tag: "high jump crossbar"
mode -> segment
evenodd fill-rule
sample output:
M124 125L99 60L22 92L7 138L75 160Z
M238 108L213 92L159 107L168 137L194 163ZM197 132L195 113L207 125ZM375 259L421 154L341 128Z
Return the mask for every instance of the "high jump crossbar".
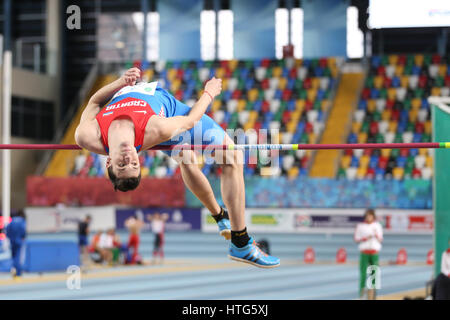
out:
M345 144L241 144L219 145L160 145L147 149L150 150L234 150L279 150L285 151L294 150L337 150L360 149L421 149L425 148L432 149L450 149L450 142L425 142L423 143L367 143ZM0 150L81 150L82 148L75 144L0 144Z

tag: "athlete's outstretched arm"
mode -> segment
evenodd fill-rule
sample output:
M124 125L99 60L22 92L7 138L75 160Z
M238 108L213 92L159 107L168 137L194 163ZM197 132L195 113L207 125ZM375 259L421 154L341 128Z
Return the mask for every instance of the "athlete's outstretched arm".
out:
M153 127L156 131L156 136L160 139L154 143L157 144L169 140L175 136L194 127L204 114L207 108L216 96L220 94L222 87L222 80L214 77L206 83L204 92L198 101L194 104L187 116L178 116L167 118L162 118L152 117L151 119L154 123Z
M120 78L105 86L98 90L90 99L81 116L80 122L75 132L75 141L80 147L99 154L106 154L100 141L98 128L95 122L95 118L100 110L102 105L106 103L118 90L128 85L133 85L140 76L140 71L136 68L131 68L124 73Z
M117 91L128 85L133 85L140 76L140 70L136 68L131 68L124 73L120 78L103 87L96 92L90 99L81 117L81 123L85 120L93 120L100 110L101 106L107 102Z

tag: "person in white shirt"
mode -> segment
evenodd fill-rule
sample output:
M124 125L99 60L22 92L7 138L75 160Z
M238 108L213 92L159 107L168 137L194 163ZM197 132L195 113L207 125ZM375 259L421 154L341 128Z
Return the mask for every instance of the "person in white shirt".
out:
M360 274L359 291L360 297L362 297L366 286L367 272L367 268L370 266L379 266L379 252L382 248L383 232L381 224L376 221L375 211L372 208L365 211L364 222L357 224L354 236L354 242L359 243L360 259Z
M168 220L169 216L167 213L160 214L159 212L156 212L152 215L147 215L147 219L151 222L151 227L152 231L155 235L152 265L155 263L159 254L160 262L161 265L164 258L163 244L164 246L164 240L165 222Z
M102 233L99 239L98 246L98 250L100 253L102 257L103 261L108 262L106 263L111 264L113 259L114 239L114 231L115 230L111 229L106 232Z
M434 300L450 300L450 240L449 238L448 249L442 253L441 266L441 272L436 278L434 282L433 291L432 295Z

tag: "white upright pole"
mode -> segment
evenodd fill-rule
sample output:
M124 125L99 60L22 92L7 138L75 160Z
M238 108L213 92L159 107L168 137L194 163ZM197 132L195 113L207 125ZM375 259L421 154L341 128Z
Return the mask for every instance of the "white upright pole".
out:
M3 63L3 78L2 117L2 140L4 144L10 144L11 128L11 84L12 54L9 50L4 52ZM2 154L2 210L4 223L5 227L8 224L10 217L11 177L11 150L5 149Z

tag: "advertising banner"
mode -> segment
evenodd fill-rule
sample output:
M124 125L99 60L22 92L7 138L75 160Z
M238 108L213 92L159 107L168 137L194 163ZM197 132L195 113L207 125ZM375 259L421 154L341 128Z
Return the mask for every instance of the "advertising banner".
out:
M251 208L246 210L246 223L249 231L256 232L290 233L299 232L353 233L357 224L363 222L364 209L258 209ZM377 221L381 223L385 233L433 233L434 223L433 211L429 210L411 210L381 209L376 211ZM202 209L202 230L206 232L217 232L217 226L215 221L211 216L208 210Z
M162 214L167 213L169 217L165 224L165 231L182 231L201 230L201 216L200 209L184 208L142 208L124 208L116 210L116 228L119 229L125 228L125 220L132 216L136 216L137 218L145 221L145 230L150 230L150 223L147 219L147 215L158 212Z
M73 232L78 230L78 221L83 220L86 215L90 215L92 219L90 226L90 230L93 231L105 230L111 228L115 228L116 224L115 217L115 206L91 207L67 207L59 206L57 207L29 207L25 208L27 232L33 233L34 232Z

